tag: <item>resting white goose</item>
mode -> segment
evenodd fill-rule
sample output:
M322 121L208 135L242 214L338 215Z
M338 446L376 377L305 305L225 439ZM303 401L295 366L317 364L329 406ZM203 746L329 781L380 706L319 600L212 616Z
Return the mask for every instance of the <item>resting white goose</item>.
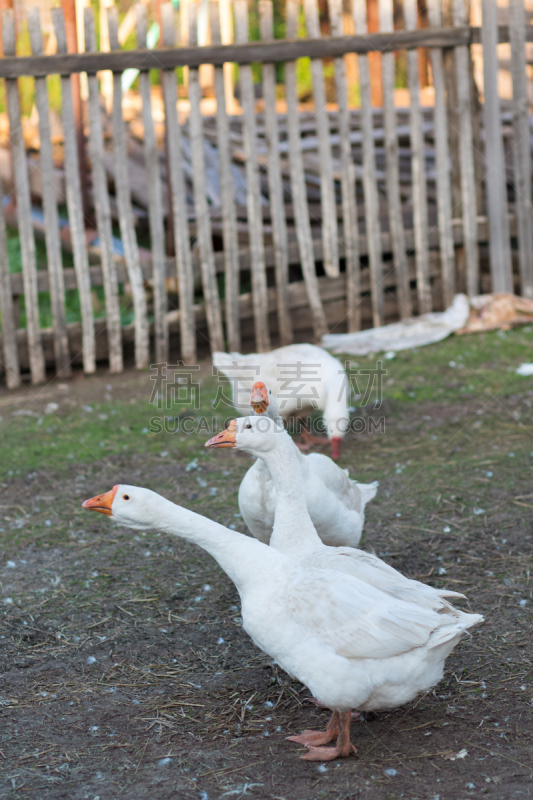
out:
M301 564L273 548L171 503L150 490L118 484L111 491L83 502L83 507L101 512L123 525L142 530L153 529L180 536L198 544L213 556L235 584L241 597L243 626L258 647L275 659L284 670L307 685L322 703L334 711L326 733L307 732L300 737L291 737L309 747L304 760L328 760L349 755L356 750L349 739L350 710L391 708L408 701L440 680L445 659L466 630L482 620L480 616L458 612L445 614L400 601L393 602L382 592L354 578L327 570L301 568ZM310 526L304 499L301 495L297 511L303 527ZM316 746L336 740L335 746L326 749ZM281 514L283 504L278 501Z
M365 505L376 495L378 482L366 485L350 480L347 470L341 469L328 457L318 453L302 454L292 442L302 473L308 512L320 538L325 544L337 546L344 545L355 547L360 541L364 520ZM259 457L245 475L240 486L238 496L239 508L244 520L252 535L268 545L272 533L276 504L276 492L268 465ZM251 387L250 408L255 415L267 417L282 426L282 421L275 396L264 382L258 381Z
M304 416L307 411L317 409L323 411L323 420L327 435L331 442L332 458L339 459L342 440L349 427L350 388L348 378L341 362L321 348L310 344L294 344L266 353L245 355L235 352L231 353L213 352L213 365L229 379L232 385L234 406L242 413L248 413L249 396L254 381L261 380L269 386L278 399L280 413L285 418L295 415ZM308 436L309 441L317 438Z

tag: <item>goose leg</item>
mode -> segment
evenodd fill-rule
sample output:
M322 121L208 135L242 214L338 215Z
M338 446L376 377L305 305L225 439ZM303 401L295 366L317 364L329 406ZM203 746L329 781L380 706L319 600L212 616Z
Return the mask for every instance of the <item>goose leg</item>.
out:
M339 712L333 712L332 716L324 732L320 731L305 730L302 734L295 736L287 737L288 740L294 742L310 747L327 744L335 740L339 734Z
M350 740L350 729L351 711L338 713L339 730L335 747L322 747L314 746L315 742L308 745L309 749L308 753L302 756L302 760L315 761L330 761L339 758L347 757L356 752L356 749Z
M317 699L313 697L307 697L303 699L314 704L317 708L322 709L328 709L328 707ZM351 721L359 721L361 718L361 713L358 711L351 711Z

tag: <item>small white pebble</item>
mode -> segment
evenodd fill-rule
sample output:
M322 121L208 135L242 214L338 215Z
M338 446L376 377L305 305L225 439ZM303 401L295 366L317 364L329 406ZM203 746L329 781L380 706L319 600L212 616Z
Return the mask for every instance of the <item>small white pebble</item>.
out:
M196 602L197 603L202 601L203 599L203 597L201 596L196 596L198 597L194 598L194 602Z
M203 587L203 591L206 592L212 591L211 590L211 586L209 584L205 584Z
M443 567L439 567L438 573L440 576L445 575L447 574L447 570Z
M99 730L99 726L94 725L90 727L90 731L94 733L95 732Z
M14 561L8 560L6 566L9 568L16 568L16 564Z
M451 528L447 525L443 528L443 532L445 533L449 533L451 530Z
M89 656L86 661L87 665L91 665L97 662L97 661L96 657L92 656Z
M519 606L523 607L527 605L528 603L528 599L521 599L519 602Z
M515 456L514 452L509 452L509 454L508 454L510 458L514 458Z
M330 770L324 765L322 764L317 767L317 771L321 773L325 773Z
M50 520L45 520L44 524L46 525L44 526L50 527L52 524Z
M390 769L386 769L383 771L385 775L389 777L393 777L397 775L397 770L393 768L388 768Z
M485 510L482 508L475 508L474 510L474 514L477 515L481 515L485 513Z
M161 759L158 761L158 766L161 767L165 767L169 766L172 762L172 760L170 757L166 757Z
M7 597L4 599L4 603L9 605L14 603L13 598L9 597Z
M388 360L391 360L395 358L396 357L396 353L393 351L388 351L384 354L384 358Z
M225 643L225 640L221 637L219 637L217 641L217 645L221 645Z
M152 551L149 550L145 551L144 555L145 557L149 557L151 556L151 552Z
M264 706L264 707L269 709L274 707L274 703L271 701L267 701L263 704Z
M87 405L82 405L82 410L88 413L90 413L94 410L93 409L91 406Z

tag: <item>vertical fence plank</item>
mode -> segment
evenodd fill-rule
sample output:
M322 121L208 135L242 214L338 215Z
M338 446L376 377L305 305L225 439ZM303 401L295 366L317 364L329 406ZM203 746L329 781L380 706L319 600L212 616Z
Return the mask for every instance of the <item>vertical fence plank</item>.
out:
M106 327L108 346L110 373L122 373L123 365L121 327L116 264L114 260L110 205L104 159L103 137L98 79L95 74L88 74L89 102L89 151L91 163L93 194L99 240L106 305ZM87 52L96 52L96 44L93 9L84 8L85 47Z
M523 0L509 0L510 26L511 64L513 83L513 118L514 146L513 150L518 231L519 258L521 293L528 298L533 298L533 240L531 190L531 156L527 88L525 37L526 24Z
M386 178L388 213L394 267L396 278L400 319L409 318L412 314L409 272L407 259L404 226L401 201L399 173L399 151L396 113L394 99L395 77L395 54L391 53L382 53L382 81L386 166ZM379 23L381 32L393 32L393 0L379 0Z
M381 247L381 233L379 203L375 162L375 157L369 64L367 55L359 55L358 59L361 102L361 121L363 152L363 184L364 188L366 232L369 257L371 293L373 321L375 327L382 325L384 320L384 302L382 282L383 278L383 271ZM367 22L366 3L359 0L353 3L353 17L357 34L367 34Z
M268 178L273 236L276 279L278 326L282 346L293 342L292 326L290 316L288 292L288 243L284 204L283 185L279 154L279 137L276 101L275 64L263 63L262 68L262 77L265 106L265 126L268 166ZM260 28L262 41L270 41L274 39L273 24L273 7L272 0L259 0Z
M31 216L31 204L27 161L21 121L18 81L14 79L6 79L7 108L9 120L13 162L18 225L20 239L27 326L27 335L31 377L32 383L39 383L45 380L45 363L39 326L39 317L37 283L37 270L35 244ZM15 56L15 30L13 9L9 9L2 13L2 28L4 56Z
M359 330L361 326L361 301L358 224L357 213L355 168L351 151L350 134L350 113L348 105L348 93L345 58L335 58L334 62L337 97L339 112L339 126L343 232L346 266L346 295L348 328L349 332ZM344 36L342 0L330 0L329 7L331 36Z
M199 68L189 67L189 89L190 111L189 121L193 185L197 238L199 246L203 289L211 351L224 351L224 339L220 301L218 291L212 237L210 213L207 200L204 149L203 123L200 104L202 91L200 83ZM197 44L198 0L192 0L189 4L189 47Z
M268 323L268 305L260 185L260 177L257 160L255 106L255 99L251 65L240 65L240 81L243 116L243 133L246 170L248 225L251 255L252 296L254 315L256 346L259 352L266 352L270 347L270 339ZM243 43L248 42L248 12L246 0L235 0L236 42Z
M83 366L85 373L90 374L96 370L94 324L89 267L83 213L83 202L81 189L77 143L77 134L73 109L71 76L61 76L61 108L64 137L64 160L66 176L66 189L69 224L82 321L82 342ZM52 9L52 15L56 37L58 54L67 54L67 45L64 18L61 8Z
M415 258L417 285L418 313L422 314L430 311L432 306L429 278L429 258L427 208L427 191L423 126L423 120L420 104L419 62L417 50L408 50L408 81L410 97L410 123L412 186L415 250ZM417 0L405 0L404 9L407 30L413 30L417 29Z
M42 181L42 196L45 224L45 235L53 327L54 354L57 374L64 378L69 377L71 372L68 337L66 323L65 293L62 258L55 187L55 181L46 78L35 78L35 98L39 121L40 147L40 169ZM39 8L30 8L28 12L28 24L33 55L43 55L43 46L40 13Z
M230 130L227 110L226 87L227 78L224 67L215 67L214 81L217 106L216 122L217 132L218 157L221 191L222 219L225 267L225 309L226 331L229 351L241 351L239 302L240 274L235 197L235 187L231 167L232 161L229 134ZM220 14L221 10L218 0L214 0L210 3L211 23L211 38L214 45L222 43Z
M323 263L326 274L330 277L337 277L339 273L338 238L335 190L332 159L329 122L327 113L324 80L323 64L321 59L311 59L311 68L316 126L318 137L322 224L323 254ZM304 9L308 37L314 39L320 38L320 30L317 0L304 0Z
M154 303L155 356L157 363L167 362L169 339L167 316L167 307L165 239L162 186L159 155L155 134L151 103L150 77L148 71L141 71L139 77L144 135L144 150L147 181L148 207L152 260L152 279ZM147 7L140 3L136 8L137 18L137 47L140 51L146 48L147 24Z
M451 206L450 159L448 141L448 123L446 105L446 96L444 75L443 56L442 50L438 48L431 48L430 53L435 93L434 128L436 159L436 178L439 237L444 306L448 307L452 302L455 294L455 281L454 248ZM429 24L434 27L440 27L442 23L440 4L431 2L428 6Z
M314 336L317 341L328 332L327 322L319 291L315 267L312 234L309 213L301 145L296 74L296 63L292 61L285 64L289 160L292 197L301 265L307 292L311 314ZM297 38L299 4L299 0L287 0L287 26L286 35L289 40Z
M177 115L177 86L175 70L161 70L161 76L165 114L169 164L167 165L172 197L172 210L176 243L176 257L179 292L181 355L184 360L192 364L197 360L195 327L194 296L194 285L188 223L188 209L181 148L181 131ZM173 5L169 2L161 6L164 46L175 47L175 34Z
M483 51L484 93L483 111L484 115L485 140L486 182L489 231L489 254L493 291L513 291L505 167L498 92L498 71L497 46L498 35L497 20L497 7L494 0L482 0L482 30L481 34Z
M455 48L457 84L457 113L459 129L459 147L463 228L463 242L465 251L467 295L473 296L479 293L479 262L477 238L477 225L476 192L473 147L472 110L469 63L470 53L467 45ZM453 21L455 26L462 26L466 25L465 0L453 0Z
M0 202L0 303L2 346L6 383L9 389L18 388L21 384L13 299L8 258L6 224L3 206ZM3 196L2 186L0 182L0 197Z
M121 85L122 73L113 73L113 109L112 113L113 129L113 149L115 169L115 186L121 235L124 247L125 261L131 288L134 312L135 344L135 365L139 370L148 366L150 357L150 344L146 297L134 224L129 177L126 132L122 112L122 89ZM118 12L115 6L108 9L108 30L111 50L119 50L118 31Z

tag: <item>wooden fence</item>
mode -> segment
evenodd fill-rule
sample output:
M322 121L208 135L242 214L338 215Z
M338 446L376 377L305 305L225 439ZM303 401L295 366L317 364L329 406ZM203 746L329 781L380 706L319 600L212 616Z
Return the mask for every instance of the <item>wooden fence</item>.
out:
M45 56L38 9L27 14L33 56L17 58L13 11L3 11L0 78L4 78L13 171L14 212L0 205L0 302L3 366L8 388L17 387L28 369L33 383L43 382L47 365L67 377L73 363L81 363L86 373L94 372L97 361L107 361L111 373L123 370L124 352L132 353L137 368L172 358L194 363L200 348L265 351L275 343L379 324L448 305L457 290L516 291L533 298L533 244L531 194L531 143L525 44L533 40L521 0L509 0L508 27L498 27L495 0L482 0L483 27L469 27L462 0L454 0L452 17L443 24L439 2L429 4L429 27L418 28L417 0L404 0L402 30L394 30L393 0L379 0L379 32L367 33L366 2L354 0L348 36L342 0L329 0L330 35L322 37L316 0L286 0L286 40L274 40L272 0L259 0L260 41L250 42L247 0L234 1L236 43L222 46L218 1L210 0L211 46L196 47L196 1L187 5L190 26L188 46L176 47L177 16L170 2L162 6L162 46L148 51L146 6L138 7L137 50L119 50L117 10L108 13L110 52L97 52L93 11L85 9L85 54L68 53L62 10L52 11L58 54ZM140 68L144 185L150 248L138 246L139 216L132 198L131 134L123 118L122 73L129 68ZM88 75L87 143L97 241L87 236L70 76L82 72ZM36 225L17 78L34 76L40 143L38 163L44 218ZM59 217L46 76L61 75L65 187L68 224ZM513 103L502 104L497 93L497 42L511 42ZM158 70L165 120L165 148L158 147L149 70ZM239 115L228 116L223 64L239 64ZM406 51L409 107L395 108L395 53ZM435 99L429 108L420 102L419 48L428 48ZM199 67L213 64L217 114L203 115ZM298 97L297 58L310 57L313 107L302 110ZM5 217L19 226L22 274L10 274ZM98 79L101 70L113 71L112 150ZM483 46L484 92L482 107L475 96L470 53L472 43ZM371 58L380 52L383 108L372 108ZM360 108L351 108L347 60L357 53ZM188 67L188 114L180 119L176 67ZM66 323L65 291L77 288L82 322ZM52 328L40 328L38 292L50 292ZM335 107L326 101L324 58L334 75ZM284 107L278 108L275 64L284 63ZM45 237L47 269L37 269L35 235ZM133 323L122 326L120 302L125 290L133 308ZM104 287L105 317L95 318L92 292ZM262 63L262 108L258 107L252 65ZM63 267L66 224L74 268ZM24 300L26 328L18 327L21 296ZM304 16L308 38L298 38ZM168 256L167 238L173 239L174 256Z

